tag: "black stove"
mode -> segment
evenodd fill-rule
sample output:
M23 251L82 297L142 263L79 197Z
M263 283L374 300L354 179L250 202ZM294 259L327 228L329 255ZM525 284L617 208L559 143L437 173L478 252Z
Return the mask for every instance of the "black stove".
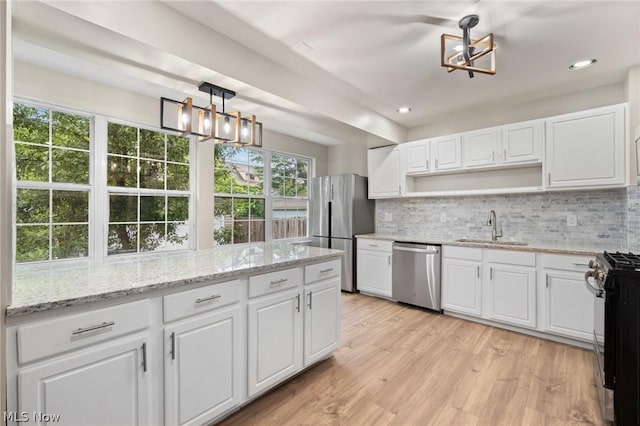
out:
M590 262L591 271L587 272L586 279L589 286L589 276L594 279L596 286L591 286L596 297L605 297L604 335L604 387L614 390L614 404L615 420L618 425L640 425L640 256L632 253L610 253L605 251Z

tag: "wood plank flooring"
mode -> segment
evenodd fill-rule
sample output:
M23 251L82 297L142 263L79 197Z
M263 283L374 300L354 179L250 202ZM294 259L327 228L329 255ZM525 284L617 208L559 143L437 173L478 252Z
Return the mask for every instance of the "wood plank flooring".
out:
M222 425L473 425L551 425L604 424L600 416L592 365L593 355L589 351L418 309L363 295L343 293L342 342L334 357L323 362L250 404L223 421Z

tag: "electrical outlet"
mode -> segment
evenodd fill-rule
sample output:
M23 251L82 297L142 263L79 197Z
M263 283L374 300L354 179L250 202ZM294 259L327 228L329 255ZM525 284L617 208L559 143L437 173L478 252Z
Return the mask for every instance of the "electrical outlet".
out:
M573 214L568 214L567 216L566 223L567 221L567 226L572 227L578 226L577 225L577 215Z
M392 213L388 212L385 212L384 215L384 221L387 222L392 222L393 220L393 218Z
M447 219L446 213L442 212L440 216L440 222L444 223L445 221L446 223Z

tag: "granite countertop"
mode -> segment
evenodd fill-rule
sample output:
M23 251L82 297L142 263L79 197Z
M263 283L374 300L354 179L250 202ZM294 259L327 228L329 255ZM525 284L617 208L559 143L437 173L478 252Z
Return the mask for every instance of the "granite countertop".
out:
M312 261L342 257L342 251L286 243L268 244L261 243L239 247L227 246L204 250L194 250L109 257L103 260L85 259L33 264L20 264L16 266L12 303L6 310L6 315L10 317L146 292L153 290L176 287L213 280L230 279L243 275L267 272L282 268L295 266Z
M487 242L485 243L464 241L458 241L449 237L411 235L399 234L388 234L373 233L369 234L356 235L359 238L368 238L406 242L426 243L453 246L500 249L507 250L537 252L556 254L566 254L571 255L594 256L606 249L595 247L590 247L582 245L574 245L563 243L527 242L528 244L524 246L520 245L513 245Z

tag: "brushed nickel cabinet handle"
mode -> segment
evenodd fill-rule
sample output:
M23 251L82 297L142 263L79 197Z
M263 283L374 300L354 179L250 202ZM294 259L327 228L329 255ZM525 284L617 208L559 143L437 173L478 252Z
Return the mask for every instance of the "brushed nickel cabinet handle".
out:
M578 266L587 266L588 268L589 264L587 263L573 262L573 265Z
M546 283L546 288L549 288L550 283L549 274L546 274L546 279L545 277Z
M429 164L429 159L426 159L426 168L428 171L430 167Z
M438 163L439 165L438 160L436 157L435 162L435 169L438 169L439 166Z
M273 286L279 285L289 280L285 278L281 278L283 279L272 281L270 281L270 285Z
M309 301L308 305L309 309L312 309L312 291L309 291Z
M329 269L320 270L320 272L321 274L333 271L333 268L327 268Z
M218 299L222 296L220 295L214 295L204 298L199 298L195 300L196 305L197 304L213 300Z
M548 174L547 185L550 185L551 183L551 173L549 172Z
M297 303L296 308L297 312L300 312L300 294L297 294L296 297Z
M493 277L493 269L494 268L490 267L490 278L492 281Z
M505 148L503 151L503 161L506 161L507 159L507 151Z
M84 333L101 329L116 325L114 321L110 321L108 322L104 322L101 324L91 326L83 328L79 328L73 331L72 330L72 335L78 335Z
M477 276L479 279L480 275L480 267L478 264L477 269Z
M171 359L174 360L175 360L176 353L175 352L175 332L172 332L171 335Z
M143 365L142 363L143 368L143 372L147 372L147 349L146 342L142 344L142 349Z
M495 151L492 151L492 162L495 162Z

